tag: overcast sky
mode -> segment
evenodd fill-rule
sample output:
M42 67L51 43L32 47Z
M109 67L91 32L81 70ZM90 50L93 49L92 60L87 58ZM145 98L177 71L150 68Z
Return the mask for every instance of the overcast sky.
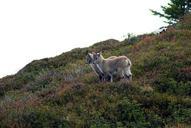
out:
M161 19L152 15L149 9L153 9L160 10L160 6L167 4L168 0L1 0L0 3L0 77L16 73L19 70L28 63L35 59L40 59L46 57L52 57L77 47L84 47L92 45L93 43L111 38L122 40L124 35L131 33L138 34L151 32L156 30L160 27L165 25Z

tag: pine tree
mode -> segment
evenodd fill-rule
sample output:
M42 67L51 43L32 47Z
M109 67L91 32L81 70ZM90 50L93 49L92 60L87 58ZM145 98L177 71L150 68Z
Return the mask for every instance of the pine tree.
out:
M170 4L169 2L167 6L161 6L163 13L153 10L150 11L155 15L159 15L157 16L163 17L167 19L167 23L171 24L176 22L183 16L187 13L191 12L191 0L170 0Z

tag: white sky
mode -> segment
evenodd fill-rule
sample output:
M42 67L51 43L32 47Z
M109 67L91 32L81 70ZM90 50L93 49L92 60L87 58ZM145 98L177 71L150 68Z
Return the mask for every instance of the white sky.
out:
M160 6L166 4L169 0L0 0L0 77L16 73L19 70L28 63L35 59L40 59L46 57L50 57L61 54L63 52L71 50L72 48L89 46L96 42L112 38L121 40L123 36L129 33L140 34L155 31L161 26L165 25L160 18L152 15L149 9L153 9L160 10Z

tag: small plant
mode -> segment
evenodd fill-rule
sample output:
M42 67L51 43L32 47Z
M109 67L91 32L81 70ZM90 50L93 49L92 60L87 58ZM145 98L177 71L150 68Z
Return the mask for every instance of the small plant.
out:
M36 110L34 111L30 111L32 112L25 113L19 118L18 122L22 124L23 125L24 123L24 127L36 128L40 128L44 127L49 128L55 127L60 128L60 127L69 128L69 123L64 119L62 118L64 117L60 117L54 113L46 111L47 112L41 111Z
M148 126L148 124L145 119L143 111L141 110L139 106L135 104L130 102L128 99L124 98L123 100L119 102L116 108L117 120L123 123L125 125L123 126L134 127L140 127L144 126L144 127Z

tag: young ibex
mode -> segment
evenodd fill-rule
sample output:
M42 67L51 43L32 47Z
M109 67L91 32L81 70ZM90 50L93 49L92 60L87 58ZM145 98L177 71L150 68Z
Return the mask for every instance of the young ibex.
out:
M128 80L131 80L132 76L131 69L130 69L132 65L130 59L129 59L125 56L121 56L113 58L108 59L108 58L106 59L103 57L101 53L97 53L93 54L93 62L94 64L98 64L98 65L101 69L103 73L104 74L108 76L110 76L110 81L113 82L113 77L114 75L118 75L121 78L128 78Z
M105 81L109 79L110 79L108 75L104 74L102 70L98 64L94 64L93 61L94 63L94 57L93 59L94 54L97 54L95 53L88 53L86 57L86 62L90 65L93 70L97 75L99 77L100 81ZM117 56L112 56L107 59L110 59L114 58Z

